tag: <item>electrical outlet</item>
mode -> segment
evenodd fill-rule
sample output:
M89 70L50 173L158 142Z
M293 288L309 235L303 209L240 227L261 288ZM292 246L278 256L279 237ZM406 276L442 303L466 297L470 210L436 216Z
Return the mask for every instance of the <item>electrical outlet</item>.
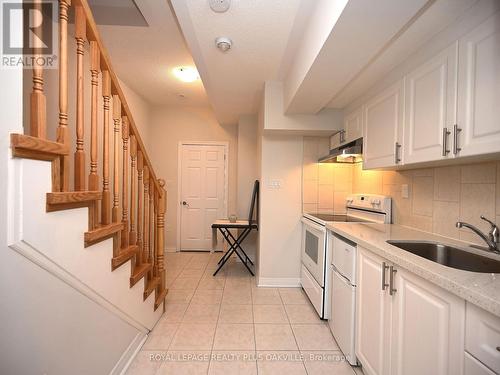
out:
M407 184L402 184L401 189L401 197L407 199L409 198L409 185Z
M268 187L271 189L281 189L282 181L283 180L277 179L270 179L268 183Z

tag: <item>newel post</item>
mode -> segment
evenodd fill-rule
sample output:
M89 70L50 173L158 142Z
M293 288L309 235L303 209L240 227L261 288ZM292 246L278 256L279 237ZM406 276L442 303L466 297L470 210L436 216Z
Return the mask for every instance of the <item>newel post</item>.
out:
M161 188L158 191L157 223L156 221L157 229L156 233L157 239L156 243L157 247L156 252L157 259L157 263L156 261L158 271L157 273L160 278L160 292L165 291L166 283L165 277L164 258L164 225L165 221L166 201L166 191L164 188L166 182L162 179L157 180Z

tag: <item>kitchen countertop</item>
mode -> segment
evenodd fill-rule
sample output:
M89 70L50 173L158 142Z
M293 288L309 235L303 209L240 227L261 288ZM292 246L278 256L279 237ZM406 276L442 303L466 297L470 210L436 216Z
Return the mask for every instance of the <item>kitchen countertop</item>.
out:
M448 238L394 224L352 223L331 223L326 224L328 229L354 242L363 247L438 286L500 317L500 274L470 272L447 267L431 261L386 243L389 240L432 241L452 245L469 250L474 253L500 260L500 256L469 247L468 244Z

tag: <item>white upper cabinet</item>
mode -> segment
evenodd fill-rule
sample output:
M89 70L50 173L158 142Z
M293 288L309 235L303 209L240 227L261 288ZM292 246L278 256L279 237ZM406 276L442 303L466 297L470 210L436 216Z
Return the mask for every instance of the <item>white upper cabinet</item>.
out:
M402 134L404 103L403 79L385 90L368 101L363 108L364 130L364 168L377 168L394 166L402 163Z
M355 140L363 136L362 110L362 108L358 108L358 109L346 115L344 121L344 132L345 130L344 138L344 142L347 143Z
M465 156L500 152L500 12L498 12L459 41L458 101L458 112L457 119L459 132L456 136L457 141L456 150L458 156Z
M458 52L457 43L454 44L435 57L408 74L405 78L405 111L404 152L404 160L405 164L424 162L446 158L451 155L451 133L456 122L457 56Z

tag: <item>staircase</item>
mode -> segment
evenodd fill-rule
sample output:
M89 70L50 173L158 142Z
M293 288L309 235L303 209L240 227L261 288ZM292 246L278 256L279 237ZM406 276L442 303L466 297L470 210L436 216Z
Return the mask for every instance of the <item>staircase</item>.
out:
M164 262L164 219L166 207L165 181L157 178L117 77L114 72L108 55L103 45L90 9L86 0L59 0L59 53L58 84L50 90L45 85L44 76L50 73L35 65L32 72L32 87L29 97L29 125L25 125L25 134L10 134L12 156L23 160L23 172L17 183L22 196L23 214L26 227L23 240L35 247L47 257L126 313L127 309L140 310L136 305L154 299L151 305L155 312L161 306L164 311L164 301L167 293ZM140 300L133 303L127 300L130 296L125 294L113 297L113 286L117 279L107 274L128 272L127 277L120 277L123 287ZM70 86L75 86L75 92L71 92L74 116L70 116L68 109ZM58 124L48 123L49 111L57 112ZM58 98L58 108L48 108L49 98ZM74 39L68 34L68 24L74 24ZM69 82L69 70L76 71L75 82ZM70 47L76 46L76 55L69 56ZM85 100L90 96L90 109L85 108ZM48 139L47 133L56 133L56 139ZM87 63L89 68L88 81L84 72ZM150 319L144 326L150 327L155 323ZM144 285L138 294L138 286L142 280ZM96 259L105 263L96 265Z

